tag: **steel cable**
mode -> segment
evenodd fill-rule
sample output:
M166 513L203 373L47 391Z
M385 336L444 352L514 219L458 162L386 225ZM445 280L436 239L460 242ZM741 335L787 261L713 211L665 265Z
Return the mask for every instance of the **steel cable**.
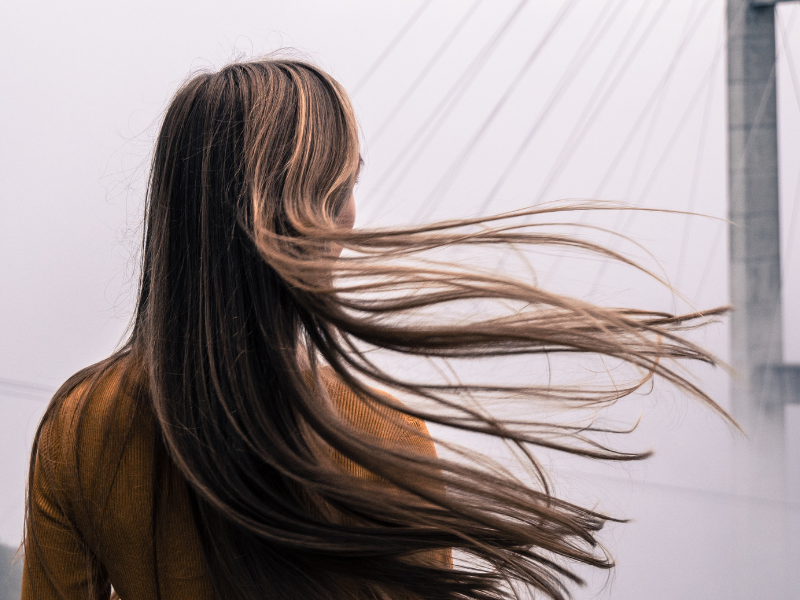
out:
M393 121L422 82L427 76L443 55L484 0L475 0L447 37L437 49L431 58L420 71L417 76L406 91L400 98L396 104L390 109L389 114L370 137L370 143L375 144Z
M461 99L466 91L471 85L519 15L523 8L528 4L530 0L521 0L514 9L495 31L492 36L485 44L423 123L412 135L409 141L401 150L370 191L372 195L384 187L393 173L403 165L403 170L393 179L391 187L395 189L402 182L443 123ZM416 148L417 152L403 164L404 159Z
M424 0L421 4L378 57L368 69L353 89L352 94L354 96L362 89L371 78L380 66L394 50L420 17L431 4L433 0Z
M547 44L579 0L570 0L563 7L513 78L504 92L476 131L450 165L426 199L414 219L415 222L430 215L430 205L441 199L450 187L468 158L501 110L535 62ZM614 0L609 0L606 7L611 4Z

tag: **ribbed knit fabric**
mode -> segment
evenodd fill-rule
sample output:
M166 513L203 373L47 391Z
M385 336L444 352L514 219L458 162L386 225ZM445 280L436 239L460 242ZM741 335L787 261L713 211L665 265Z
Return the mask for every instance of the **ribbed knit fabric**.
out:
M30 491L33 502L32 519L41 555L31 551L25 558L22 592L22 600L54 599L62 595L66 600L108 597L110 583L123 600L157 599L154 552L157 557L160 598L167 600L209 600L214 597L202 554L200 538L192 516L187 483L175 472L159 493L157 528L153 524L153 457L156 431L154 420L145 410L136 412L134 402L119 390L120 368L114 368L93 394L83 399L80 387L70 395L43 428ZM403 415L387 415L367 406L356 394L328 373L325 384L341 415L366 436L377 436L390 445L429 455L436 455L424 423ZM335 459L351 473L370 480L376 477L340 455ZM80 402L87 402L80 424L76 421ZM416 435L398 423L404 422L423 436ZM89 502L79 502L79 488ZM87 563L87 548L93 559ZM99 531L91 524L101 522Z

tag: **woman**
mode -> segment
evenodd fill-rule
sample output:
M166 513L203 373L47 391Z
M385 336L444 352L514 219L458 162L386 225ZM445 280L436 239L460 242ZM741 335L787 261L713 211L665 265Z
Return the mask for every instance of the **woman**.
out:
M411 265L410 260L453 245L566 244L620 258L582 241L532 232L514 215L405 229L353 231L353 191L360 165L357 123L343 88L316 67L301 62L272 59L234 64L193 78L179 90L168 109L156 145L148 191L140 291L130 338L122 350L74 375L57 392L43 418L33 446L29 480L23 599L108 597L112 587L121 598L368 599L509 597L522 586L562 599L575 576L569 562L607 568L613 565L594 537L608 517L551 496L544 477L529 484L479 462L438 458L424 420L513 442L541 476L530 448L542 446L594 457L628 460L642 456L619 453L590 440L591 427L578 431L547 423L496 420L469 406L472 396L525 397L535 401L585 406L622 397L656 374L716 406L671 367L668 358L713 359L674 333L703 315L676 316L599 307L548 293L528 283L428 261ZM419 357L472 359L560 352L600 353L643 369L643 379L622 390L555 387L412 383L389 374L370 357L374 347ZM429 312L493 301L513 308L505 313L483 312L465 320L432 319ZM367 386L365 380L427 402L427 410Z

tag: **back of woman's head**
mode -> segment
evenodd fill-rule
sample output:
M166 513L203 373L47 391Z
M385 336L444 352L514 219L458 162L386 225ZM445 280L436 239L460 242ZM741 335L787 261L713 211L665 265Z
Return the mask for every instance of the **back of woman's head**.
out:
M710 356L675 333L700 315L681 316L599 307L497 274L428 260L409 263L443 247L565 245L625 261L623 257L579 239L540 233L522 218L566 209L550 206L501 216L400 229L351 230L337 226L337 218L350 200L360 164L357 125L346 94L332 78L313 66L298 61L269 59L229 65L217 72L196 75L179 90L168 109L157 141L149 186L140 294L131 340L122 353L141 366L145 403L151 405L169 461L189 483L206 560L220 598L500 598L524 584L556 599L566 595L570 561L604 567L613 565L594 537L608 517L553 497L543 477L528 483L470 461L448 460L395 447L359 433L337 411L326 391L334 379L358 394L365 405L421 440L428 434L407 424L402 414L509 441L521 449L533 473L542 473L531 450L541 446L591 457L630 460L644 455L619 453L589 438L593 428L571 429L520 417L509 423L474 408L466 399L479 395L581 405L613 402L656 375L714 405L669 364L673 357L712 361ZM642 378L628 386L590 388L527 384L421 382L394 375L371 357L374 349L425 358L470 359L555 353L596 353L640 368ZM512 306L505 312L475 310L462 320L428 318L465 303ZM375 477L356 477L330 458L335 454L351 461ZM366 385L366 380L405 394L406 406ZM453 549L454 567L433 558ZM425 399L426 411L412 402Z
M168 109L156 145L147 207L143 278L145 295L140 301L137 328L147 323L146 307L154 317L161 312L150 308L166 300L180 319L184 303L209 301L232 302L232 295L248 291L239 289L242 278L259 285L276 280L269 259L280 260L280 250L293 254L286 242L292 238L307 247L291 247L308 258L314 232L330 228L352 192L359 165L358 135L354 117L343 91L330 77L309 65L288 61L265 61L229 65L217 73L196 75L177 93ZM151 297L154 281L169 298ZM207 285L233 286L233 289L203 289ZM259 296L247 298L246 308L258 303ZM182 314L199 314L187 306ZM274 246L275 253L270 257L266 246Z

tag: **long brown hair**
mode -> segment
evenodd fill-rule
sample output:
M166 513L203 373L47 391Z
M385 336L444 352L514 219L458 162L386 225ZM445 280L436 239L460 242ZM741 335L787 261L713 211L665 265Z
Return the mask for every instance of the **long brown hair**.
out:
M330 403L323 380L335 376L382 414L403 414L455 429L485 434L517 446L535 473L542 473L533 452L538 447L611 460L634 460L644 454L619 452L592 438L593 427L574 428L533 420L501 420L473 407L469 397L509 397L560 406L614 402L656 375L720 410L674 366L672 358L714 362L711 356L678 333L717 312L682 315L602 307L547 291L531 282L429 259L431 253L447 247L574 246L618 261L626 258L577 238L547 234L525 225L538 216L568 208L552 206L492 217L404 228L348 230L336 227L336 218L352 192L360 165L358 127L342 86L315 66L294 60L268 59L229 65L217 72L195 75L174 95L157 139L148 189L139 297L129 341L118 353L72 378L54 397L44 421L79 383L94 380L123 359L143 405L154 413L164 454L191 486L196 521L218 598L338 599L343 598L502 599L524 585L555 599L567 596L569 582L579 582L569 563L608 568L614 564L595 538L608 516L554 497L542 476L530 483L473 462L411 453L356 434ZM406 356L449 360L567 353L600 354L640 368L643 377L617 389L529 384L426 383L395 376L372 357L375 348ZM431 313L472 302L511 306L506 312L475 310L464 319L431 319ZM375 484L341 470L326 458L332 449L380 478ZM421 558L450 549L453 566ZM406 404L370 387L376 384L401 395ZM35 551L35 532L28 529L26 551Z

